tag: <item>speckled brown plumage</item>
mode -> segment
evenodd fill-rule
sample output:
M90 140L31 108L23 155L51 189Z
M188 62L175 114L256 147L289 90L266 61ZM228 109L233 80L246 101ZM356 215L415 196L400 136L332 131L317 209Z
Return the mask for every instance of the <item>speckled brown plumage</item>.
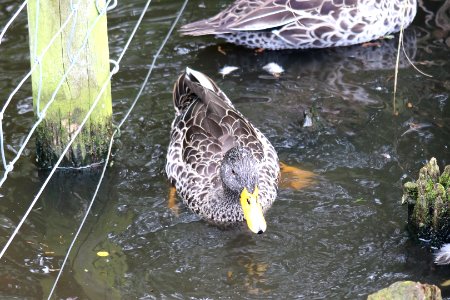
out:
M251 172L244 173L250 176L255 174L259 189L259 201L264 212L270 207L276 197L279 171L278 157L273 147L263 134L238 112L227 97L210 78L199 72L187 68L186 72L179 77L175 84L173 95L174 105L176 113L172 126L170 142L167 156L166 173L186 205L193 211L205 219L213 223L226 225L243 221L242 209L239 204L239 199L235 199L225 193L220 173L223 157L232 148L240 155L248 155L252 158L245 161L250 163Z
M237 0L229 7L215 16L208 19L202 20L185 25L181 28L181 32L186 35L198 36L212 34L227 41L252 48L283 49L320 48L351 45L366 42L399 31L401 26L406 27L411 23L415 16L417 8L416 0Z

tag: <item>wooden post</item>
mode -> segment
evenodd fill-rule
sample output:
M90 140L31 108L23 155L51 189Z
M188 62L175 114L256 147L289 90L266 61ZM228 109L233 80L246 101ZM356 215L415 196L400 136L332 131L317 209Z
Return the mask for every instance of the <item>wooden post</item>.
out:
M37 159L39 167L46 168L52 167L77 129L99 93L102 86L108 78L110 73L109 53L107 31L107 16L102 16L91 33L86 46L79 55L74 66L59 91L54 101L47 111L45 118L36 131ZM32 75L33 104L36 117L45 106L51 98L63 75L69 67L83 43L89 29L99 14L94 0L80 0L77 7L78 11L52 45ZM106 153L109 139L112 133L112 106L110 82L90 118L70 149L61 165L66 166L83 166L102 161ZM37 8L34 0L28 2L28 19L31 67L35 64L36 55L40 55L72 11L71 2L75 3L79 0L41 0ZM36 12L39 8L37 40L36 46ZM41 85L40 100L38 104L38 94L40 81ZM105 0L98 1L101 9L105 4Z

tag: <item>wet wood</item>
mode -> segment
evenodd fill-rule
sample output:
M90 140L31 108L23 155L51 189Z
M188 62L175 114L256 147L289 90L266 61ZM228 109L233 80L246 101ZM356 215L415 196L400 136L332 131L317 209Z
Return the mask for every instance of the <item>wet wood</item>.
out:
M87 32L99 14L94 1L81 0L77 8L77 12L55 41L41 61L41 66L37 66L32 75L33 103L36 117L38 116L49 101L64 75L71 67L72 61L76 61L74 66L56 95L55 100L47 110L44 120L37 129L37 160L40 167L45 168L53 166L76 131L99 93L102 86L108 80L110 71L106 16L101 17L91 33L84 48L78 56L77 53L84 43ZM62 165L71 166L82 166L102 161L107 151L107 144L112 132L112 108L110 84L106 88L90 118L66 155ZM47 46L52 38L72 12L71 0L50 0L41 2L31 1L28 5L28 17L31 65L32 67L37 63L36 58ZM39 8L39 17L37 25L36 12ZM105 1L98 1L101 7L105 5ZM36 36L36 24L38 31ZM40 6L36 7L37 2Z

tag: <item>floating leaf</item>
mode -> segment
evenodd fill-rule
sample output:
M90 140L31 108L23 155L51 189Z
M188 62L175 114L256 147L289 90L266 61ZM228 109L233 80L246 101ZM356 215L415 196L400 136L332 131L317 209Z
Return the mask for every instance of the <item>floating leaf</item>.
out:
M98 251L97 254L97 256L101 257L105 257L109 256L109 253L106 251Z
M449 279L445 281L440 284L441 286L445 287L450 286L450 279Z

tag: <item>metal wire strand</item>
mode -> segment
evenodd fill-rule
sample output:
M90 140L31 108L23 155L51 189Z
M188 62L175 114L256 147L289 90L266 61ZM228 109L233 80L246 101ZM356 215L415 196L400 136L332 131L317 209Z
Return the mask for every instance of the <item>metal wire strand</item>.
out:
M83 227L95 200L101 185L103 181L106 170L109 164L114 138L120 130L120 128L128 118L134 108L142 93L144 89L147 84L156 62L161 52L171 35L183 12L189 0L185 0L176 17L173 23L161 45L157 51L150 66L147 74L141 86L139 91L136 96L129 109L113 133L110 140L109 145L108 151L101 175L94 193L89 205L77 231L69 247L49 295L47 299L51 298L56 288L58 282L63 272L65 266L67 262L74 245ZM137 24L136 28L140 24ZM146 10L144 8L144 13ZM147 3L150 4L150 1Z
M0 150L2 158L3 165L5 169L2 179L0 181L0 188L6 180L9 172L11 172L15 163L20 157L24 149L35 129L32 128L26 139L17 153L15 158L8 164L6 161L4 147L3 118L6 110L15 95L35 70L38 65L40 68L40 74L38 93L38 100L40 100L40 94L42 82L42 60L45 55L68 24L73 16L75 12L73 9L72 11L56 33L53 36L45 48L37 58L35 58L35 63L30 70L22 79L13 91L9 96L2 109L0 113ZM41 115L38 108L38 118L42 120L44 116ZM79 4L81 0L78 0L77 5Z
M82 130L90 115L96 106L107 85L110 82L111 74L102 87L99 94L92 104L92 105L86 116L83 120L64 150L52 169L39 191L34 198L32 202L10 237L3 248L0 253L0 259L1 259L15 237L31 211L59 165L75 139ZM68 74L73 69L76 59L77 61L82 49L86 46L89 37L98 22L103 15L97 16L92 25L88 28L83 45L78 51L75 56L75 60L68 68L62 78L54 92L50 100L44 108L41 116L37 122L34 125L30 133L27 137L18 153L20 154L23 150L31 137L31 135L37 127L42 121L48 108L54 100L58 91L64 82ZM20 155L18 155L15 160L9 163L10 166L13 165ZM1 185L6 179L6 175L2 178ZM5 170L5 174L9 173L9 170ZM108 0L109 3L112 0ZM105 9L104 13L106 13Z
M28 0L25 0L15 13L7 23L3 29L0 34L0 45L1 45L3 38L6 33L8 29L20 13L27 4L28 2Z

